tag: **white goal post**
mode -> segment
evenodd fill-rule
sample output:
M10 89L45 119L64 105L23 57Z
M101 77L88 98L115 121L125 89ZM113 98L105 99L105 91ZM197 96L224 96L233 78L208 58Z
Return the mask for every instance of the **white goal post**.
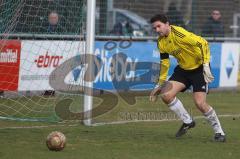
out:
M87 3L87 21L86 32L87 30L86 37L86 53L89 54L93 54L94 52L95 31L95 16L96 0L88 0ZM85 92L84 99L84 119L83 123L88 126L92 125L91 124L91 118L92 114L91 113L93 102L92 89L85 89L85 91L91 91L89 92ZM93 87L93 81L87 82L85 80L84 86L88 86L86 87L91 88ZM87 66L93 68L93 61L91 58L91 56L88 57L90 58L87 58L89 66ZM88 76L92 76L91 72L90 74L89 72ZM93 78L89 77L87 78L91 79Z

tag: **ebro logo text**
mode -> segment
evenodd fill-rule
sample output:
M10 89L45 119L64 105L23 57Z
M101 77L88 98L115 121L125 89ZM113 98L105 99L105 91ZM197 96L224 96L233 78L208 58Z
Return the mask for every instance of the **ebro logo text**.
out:
M44 67L42 68L51 67L55 67L59 66L60 62L60 60L64 57L62 56L52 55L48 55L48 53L47 51L45 55L40 55L34 62L38 65L36 66L40 68Z

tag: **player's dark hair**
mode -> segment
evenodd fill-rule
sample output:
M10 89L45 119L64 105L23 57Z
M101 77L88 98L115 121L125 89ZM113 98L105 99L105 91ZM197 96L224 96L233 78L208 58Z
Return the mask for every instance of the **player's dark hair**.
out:
M156 14L158 15L154 15L150 20L151 23L153 23L157 21L159 21L163 23L165 23L169 22L169 21L166 15L164 14Z

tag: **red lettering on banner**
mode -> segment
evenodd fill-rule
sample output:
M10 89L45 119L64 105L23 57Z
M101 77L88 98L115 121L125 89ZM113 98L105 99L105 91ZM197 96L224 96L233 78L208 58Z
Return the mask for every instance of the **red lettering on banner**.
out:
M0 40L0 90L3 91L16 91L18 87L19 72L20 60L21 45L21 41L17 40Z
M45 55L41 55L34 61L37 65L37 67L42 68L52 67L56 67L59 66L60 62L60 60L64 57L62 56L52 55L48 55L48 53L47 51Z

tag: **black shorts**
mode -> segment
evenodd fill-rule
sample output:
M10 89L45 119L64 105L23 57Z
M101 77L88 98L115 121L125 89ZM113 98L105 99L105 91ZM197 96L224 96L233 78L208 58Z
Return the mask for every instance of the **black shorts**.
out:
M185 70L181 68L178 66L174 69L174 73L172 75L169 79L169 81L177 81L184 84L187 87L181 92L183 92L188 89L192 86L193 92L204 92L208 93L208 84L205 82L203 74L203 67L201 64L201 66L193 70Z

